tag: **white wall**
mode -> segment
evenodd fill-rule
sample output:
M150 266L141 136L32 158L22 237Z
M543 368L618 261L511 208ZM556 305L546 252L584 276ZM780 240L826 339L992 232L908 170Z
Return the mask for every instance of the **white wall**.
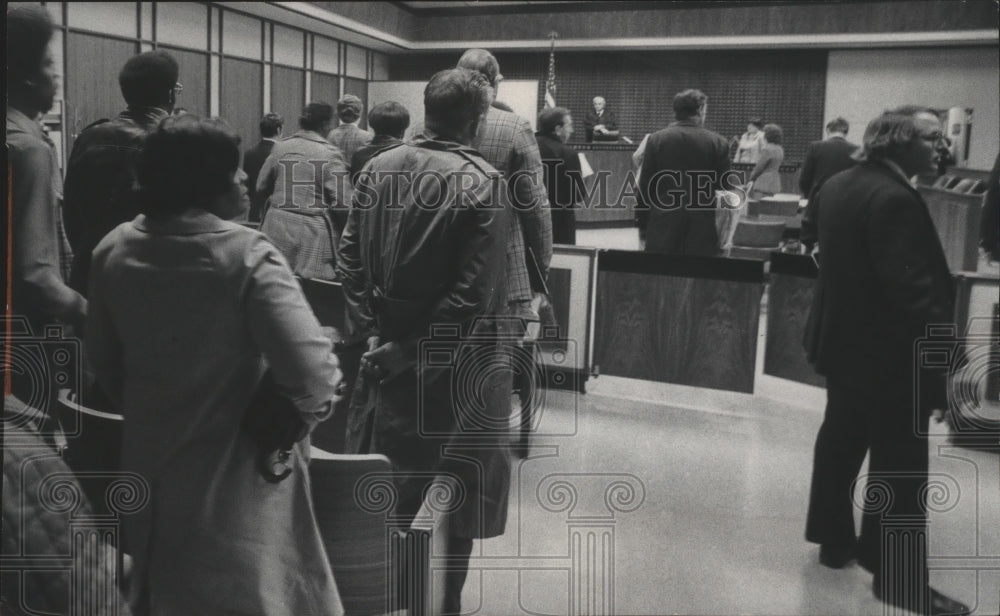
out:
M368 83L368 104L370 108L382 102L392 100L400 103L409 110L411 121L411 127L422 126L424 121L423 94L427 81L374 81ZM528 120L533 131L536 127L537 111L538 82L534 80L504 80L500 88L499 100L510 105L516 114ZM412 131L408 131L407 136L411 136Z
M1000 58L996 47L988 48L843 50L829 52L824 123L839 115L851 123L850 140L859 143L869 121L888 108L904 104L918 104L945 110L956 106L974 109L968 168L990 170L1000 148L1000 105L997 98L1000 85ZM815 139L822 138L823 126L817 126Z

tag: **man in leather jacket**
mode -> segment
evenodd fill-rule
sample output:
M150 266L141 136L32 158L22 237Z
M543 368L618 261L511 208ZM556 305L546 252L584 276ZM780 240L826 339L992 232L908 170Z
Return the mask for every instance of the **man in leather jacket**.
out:
M105 235L120 224L133 219L138 213L134 188L136 162L146 135L173 111L177 94L182 89L178 81L179 67L175 59L166 51L158 50L137 55L127 61L119 75L119 82L127 108L114 119L97 121L83 130L76 139L66 170L63 210L66 230L74 255L69 285L82 293L86 292L91 252Z

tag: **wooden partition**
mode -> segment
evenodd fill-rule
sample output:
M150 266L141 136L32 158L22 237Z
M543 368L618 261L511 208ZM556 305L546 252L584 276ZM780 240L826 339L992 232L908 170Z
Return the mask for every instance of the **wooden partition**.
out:
M241 149L245 151L255 146L260 141L259 123L263 114L263 66L261 62L225 57L221 61L220 114L233 128L241 138ZM294 132L296 118L285 117L285 133Z
M602 251L599 256L595 325L595 363L601 374L749 393L753 392L760 301L764 282L764 262L735 259L681 256L629 251Z
M968 195L922 185L917 188L925 200L939 236L952 272L967 271L976 271L978 263L978 242L983 203L984 199L983 195Z
M817 374L807 360L803 345L805 326L814 296L814 288L818 270L811 257L803 255L772 253L770 259L770 268L766 342L763 372L769 375L811 385L825 387L825 379Z
M183 90L177 95L176 106L185 109L189 112L201 116L208 116L210 111L209 98L209 54L205 53L160 45L160 48L166 50L177 60L179 67L178 81L183 85Z
M619 144L573 144L572 147L585 157L595 174L583 180L590 199L585 196L582 208L576 211L577 226L581 228L595 227L634 226L635 185L629 190L625 189L629 174L634 174L632 157L637 145Z
M272 69L271 82L271 111L283 116L288 127L284 134L289 135L298 130L298 120L305 105L305 71L281 66L276 66ZM336 101L325 101L335 106Z
M118 75L125 62L137 52L137 43L76 32L69 32L66 41L66 82L65 91L68 156L77 135L90 124L102 118L114 118L126 107L118 82Z

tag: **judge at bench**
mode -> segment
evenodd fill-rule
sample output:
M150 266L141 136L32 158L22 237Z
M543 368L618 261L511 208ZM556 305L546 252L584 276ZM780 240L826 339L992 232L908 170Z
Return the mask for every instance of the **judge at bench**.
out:
M602 97L598 96L593 99L593 109L587 112L584 123L587 142L606 140L616 141L618 137L617 130L617 122L613 113L606 108L606 100Z

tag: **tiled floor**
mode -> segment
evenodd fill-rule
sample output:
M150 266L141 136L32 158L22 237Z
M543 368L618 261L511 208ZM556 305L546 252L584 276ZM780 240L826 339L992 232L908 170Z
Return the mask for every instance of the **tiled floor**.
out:
M531 458L515 464L509 524L505 536L477 543L462 603L469 614L754 614L823 615L888 613L871 594L871 575L855 565L837 572L818 565L817 548L803 538L814 442L825 404L824 390L762 375L758 367L755 396L601 376L589 382L587 395L549 392ZM931 471L947 489L928 521L931 585L973 606L975 615L1000 614L1000 455L950 446L944 425L932 425ZM579 230L578 244L632 250L639 245L635 229ZM760 337L767 335L762 313Z
M478 543L463 601L469 614L881 614L882 606L870 593L871 576L855 565L837 572L817 564L817 548L803 540L813 442L822 417L822 396L789 396L806 402L795 404L765 398L599 377L584 397L561 392L549 393L531 458L516 465L508 532L502 537ZM928 529L933 585L976 607L975 614L1000 613L1000 455L950 447L941 425L932 439L932 471L952 480L945 513L932 513ZM584 537L579 559L573 561L573 537ZM587 549L588 533L598 541ZM580 597L581 604L571 605L572 596Z

